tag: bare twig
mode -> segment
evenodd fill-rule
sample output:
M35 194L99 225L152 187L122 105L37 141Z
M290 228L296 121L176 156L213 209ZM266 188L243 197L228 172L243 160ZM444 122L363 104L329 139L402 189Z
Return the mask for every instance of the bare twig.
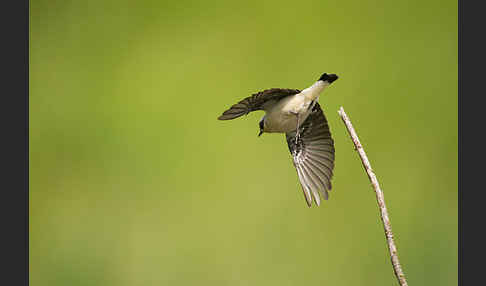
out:
M407 283L399 261L396 247L394 241L391 225L386 207L382 190L381 190L377 179L371 167L370 163L362 146L350 120L344 111L345 110L341 107L338 113L341 117L345 125L358 152L366 172L371 182L376 194L376 198L380 209L382 222L383 222L385 234L391 258L392 265L396 276L400 285L403 286L409 285Z

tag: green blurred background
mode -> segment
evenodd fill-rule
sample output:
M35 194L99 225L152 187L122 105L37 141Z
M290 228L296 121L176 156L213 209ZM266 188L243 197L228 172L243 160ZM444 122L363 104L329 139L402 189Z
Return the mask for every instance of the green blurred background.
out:
M399 256L410 285L456 285L458 275L457 154L457 1L186 1L30 1L30 285L396 285L374 193L337 111L342 105L354 124L383 189L395 235ZM324 72L337 73L340 77L320 98L335 140L336 164L331 198L319 207L307 208L283 134L267 134L257 138L260 111L232 121L215 120L226 108L250 94L270 87L307 88Z

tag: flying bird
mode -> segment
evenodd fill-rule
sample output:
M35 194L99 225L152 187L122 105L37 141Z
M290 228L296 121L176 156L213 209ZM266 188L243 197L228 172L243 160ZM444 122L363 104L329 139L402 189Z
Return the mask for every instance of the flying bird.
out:
M334 144L326 118L318 102L320 94L331 84L338 79L338 75L325 73L313 84L305 90L276 88L266 89L242 100L232 106L217 118L221 120L227 120L234 119L253 111L262 110L266 112L259 122L259 137L264 133L285 133L287 144L293 160L307 205L311 207L313 197L318 207L321 201L319 194L328 201L328 193L332 187L331 180L333 176L335 153Z

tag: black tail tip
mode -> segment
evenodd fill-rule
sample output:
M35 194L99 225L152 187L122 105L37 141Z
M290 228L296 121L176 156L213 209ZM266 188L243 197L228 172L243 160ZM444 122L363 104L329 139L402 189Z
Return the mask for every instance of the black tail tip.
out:
M318 79L322 81L326 81L330 83L332 83L333 82L339 78L336 74L329 74L326 73L322 74L320 78Z

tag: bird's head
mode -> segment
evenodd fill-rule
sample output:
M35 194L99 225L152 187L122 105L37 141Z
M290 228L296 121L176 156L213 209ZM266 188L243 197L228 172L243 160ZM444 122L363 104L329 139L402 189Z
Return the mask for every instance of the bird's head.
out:
M263 116L259 123L259 126L260 130L258 136L258 137L261 136L264 131L264 122L265 116Z
M328 83L330 84L339 78L338 77L336 74L330 74L324 73L324 75L323 73L319 79L319 81L323 81Z

